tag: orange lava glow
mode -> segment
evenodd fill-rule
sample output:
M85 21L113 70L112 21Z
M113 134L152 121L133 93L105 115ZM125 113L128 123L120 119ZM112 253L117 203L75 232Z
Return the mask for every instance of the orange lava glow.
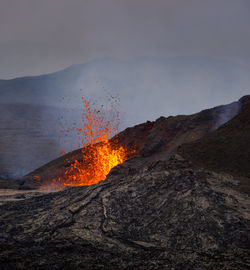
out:
M95 102L92 104L82 97L82 128L77 128L78 138L81 143L78 148L82 148L80 158L78 154L77 159L72 160L68 159L68 165L64 173L64 175L53 179L53 183L58 185L58 184L66 186L76 186L96 184L105 179L112 168L122 163L136 151L126 149L122 146L120 146L113 140L109 140L113 134L118 133L119 123L119 112L115 108L114 104L112 104L111 109L107 110L102 104L97 110ZM111 97L112 102L117 103L117 99Z
M65 179L62 179L64 185L89 185L96 184L102 180L104 180L112 168L122 163L126 160L126 152L124 148L120 147L116 149L113 149L109 141L106 140L101 143L89 146L87 150L83 151L83 158L82 162L75 160L65 172Z

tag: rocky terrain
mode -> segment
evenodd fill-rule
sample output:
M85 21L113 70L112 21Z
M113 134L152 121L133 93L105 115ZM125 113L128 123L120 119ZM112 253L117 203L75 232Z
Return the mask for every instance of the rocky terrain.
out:
M15 201L5 200L0 207L0 270L15 269L250 269L250 250L249 227L250 223L249 174L249 160L250 146L249 142L250 96L246 96L234 103L203 111L194 115L160 118L153 122L148 122L125 130L112 140L118 140L121 145L137 148L137 154L122 164L112 169L105 180L96 185L81 187L71 187L59 192L20 198ZM40 188L48 179L66 166L66 158L73 155L80 158L79 151L74 151L40 168L12 184L18 189ZM35 182L35 176L39 176L41 180ZM6 182L2 182L2 187L6 187Z

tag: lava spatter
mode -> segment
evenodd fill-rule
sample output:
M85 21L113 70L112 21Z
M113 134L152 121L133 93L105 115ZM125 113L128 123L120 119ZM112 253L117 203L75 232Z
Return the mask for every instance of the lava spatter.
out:
M119 117L119 112L117 108L118 99L112 96L108 99L111 101L110 109L103 105L99 106L95 103L92 103L84 97L82 97L82 126L77 129L77 133L79 144L78 148L81 148L82 158L73 160L69 158L67 168L62 176L54 178L52 182L55 184L62 184L65 186L75 186L96 184L102 180L104 180L112 168L122 163L136 151L126 149L118 144L115 140L110 141L111 136L118 132L120 120Z

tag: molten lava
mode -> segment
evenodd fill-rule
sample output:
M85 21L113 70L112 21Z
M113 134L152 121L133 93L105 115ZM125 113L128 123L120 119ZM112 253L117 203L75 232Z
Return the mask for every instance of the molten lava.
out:
M103 142L89 146L87 149L83 149L82 161L75 160L65 172L65 179L62 178L64 185L89 185L96 184L102 180L104 180L112 168L122 163L126 160L127 155L125 150L122 146L114 150L113 148L108 140L103 141Z
M97 104L93 103L91 107L89 100L82 98L82 127L77 129L78 137L81 144L78 148L82 148L80 159L79 156L73 160L68 160L68 165L63 176L57 177L52 181L56 184L62 184L65 186L71 185L75 186L82 185L89 185L96 184L102 180L104 180L112 168L122 163L133 154L135 153L135 151L126 149L122 146L119 146L117 140L109 140L113 134L118 132L119 124L119 113L114 104L118 100L111 96L112 105L110 110L106 110L103 105L98 109L95 108Z

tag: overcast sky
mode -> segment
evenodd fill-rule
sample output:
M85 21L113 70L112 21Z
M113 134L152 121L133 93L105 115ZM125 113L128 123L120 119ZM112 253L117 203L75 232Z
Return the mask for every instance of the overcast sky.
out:
M242 65L250 66L250 0L41 0L0 0L0 78L10 78L19 76L49 73L76 63L83 63L95 59L108 57L126 59L144 56L168 57L173 56L207 56L226 59Z

